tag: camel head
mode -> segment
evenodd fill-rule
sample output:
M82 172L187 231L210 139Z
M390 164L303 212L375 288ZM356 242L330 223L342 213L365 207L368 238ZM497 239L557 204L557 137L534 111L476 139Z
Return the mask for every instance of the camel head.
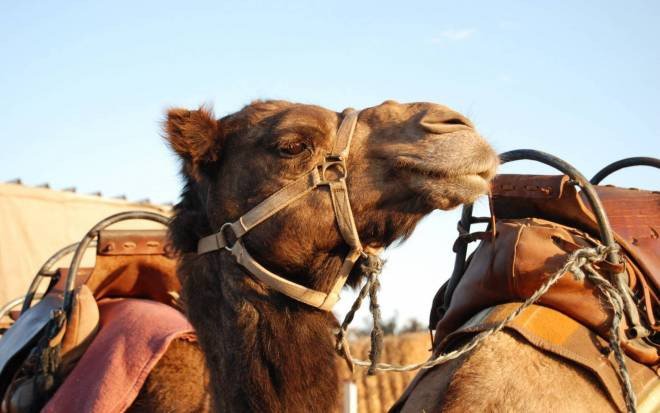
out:
M332 147L337 129L345 115L321 107L280 101L257 101L230 115L217 120L206 107L196 110L174 109L169 111L166 123L166 136L171 146L181 159L187 184L172 226L173 243L180 251L194 253L199 239L219 230L223 223L233 221L272 194L319 164ZM364 246L385 247L397 239L407 236L423 216L435 209L448 209L473 200L485 192L498 164L497 156L466 117L444 106L430 103L402 104L392 101L360 111L347 162L347 186L359 236ZM254 258L267 268L305 286L322 290L330 286L348 248L338 230L329 193L325 187L313 190L267 220L244 237L244 244ZM355 284L358 278L355 273L348 282Z

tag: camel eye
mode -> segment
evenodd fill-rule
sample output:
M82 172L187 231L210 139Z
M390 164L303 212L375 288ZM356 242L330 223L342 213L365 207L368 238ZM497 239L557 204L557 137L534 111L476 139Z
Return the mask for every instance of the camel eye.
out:
M304 152L307 148L306 144L302 142L288 142L282 144L278 147L279 151L282 156L289 157L299 155Z

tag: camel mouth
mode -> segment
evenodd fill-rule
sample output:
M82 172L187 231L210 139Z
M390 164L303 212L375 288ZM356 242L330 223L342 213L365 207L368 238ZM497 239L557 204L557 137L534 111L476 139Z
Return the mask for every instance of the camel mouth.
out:
M413 175L425 176L431 179L439 179L458 178L463 177L469 179L478 178L488 183L494 176L495 168L490 162L477 162L480 164L475 170L471 171L465 168L453 168L441 167L423 160L416 156L412 155L403 155L395 158L395 169L406 172Z
M426 177L430 180L458 179L462 176L472 180L478 178L488 181L492 179L500 162L498 156L490 146L479 134L472 130L462 130L444 134L428 134L422 139L413 142L399 143L391 145L385 145L378 149L380 155L391 162L391 166L394 170L421 177Z
M431 208L445 210L454 208L459 205L473 202L480 196L488 192L490 188L490 183L495 174L499 159L495 156L487 156L486 158L468 159L454 165L430 162L417 156L402 155L395 158L395 171L401 176L412 191L425 199Z
M474 179L481 180L487 183L495 176L496 170L499 165L499 159L493 151L489 150L479 156L464 157L454 156L449 160L445 157L434 156L428 153L423 155L413 154L401 154L394 157L394 169L412 175L429 178L429 180L438 179L436 180L458 179L463 178L472 180Z

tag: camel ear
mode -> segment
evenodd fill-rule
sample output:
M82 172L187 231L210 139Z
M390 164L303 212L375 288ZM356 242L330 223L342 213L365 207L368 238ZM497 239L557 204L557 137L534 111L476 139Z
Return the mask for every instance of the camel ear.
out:
M174 151L183 159L187 166L194 175L198 174L201 166L217 161L222 144L222 136L220 122L216 120L211 110L202 106L197 110L192 111L178 108L172 109L168 111L165 127L166 138Z

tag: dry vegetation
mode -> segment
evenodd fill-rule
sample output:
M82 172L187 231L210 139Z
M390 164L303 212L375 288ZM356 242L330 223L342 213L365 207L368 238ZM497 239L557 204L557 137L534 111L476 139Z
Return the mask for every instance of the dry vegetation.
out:
M378 373L373 376L366 376L366 369L358 368L352 377L343 364L341 368L342 372L341 376L342 380L354 380L358 388L358 412L363 413L377 413L386 412L396 402L417 372L397 373L393 372L385 373ZM407 333L399 335L389 335L384 338L384 347L381 360L384 362L400 364L410 364L425 360L430 356L430 334L426 331L411 333ZM355 358L368 359L369 347L369 337L361 337L351 342L351 349Z

